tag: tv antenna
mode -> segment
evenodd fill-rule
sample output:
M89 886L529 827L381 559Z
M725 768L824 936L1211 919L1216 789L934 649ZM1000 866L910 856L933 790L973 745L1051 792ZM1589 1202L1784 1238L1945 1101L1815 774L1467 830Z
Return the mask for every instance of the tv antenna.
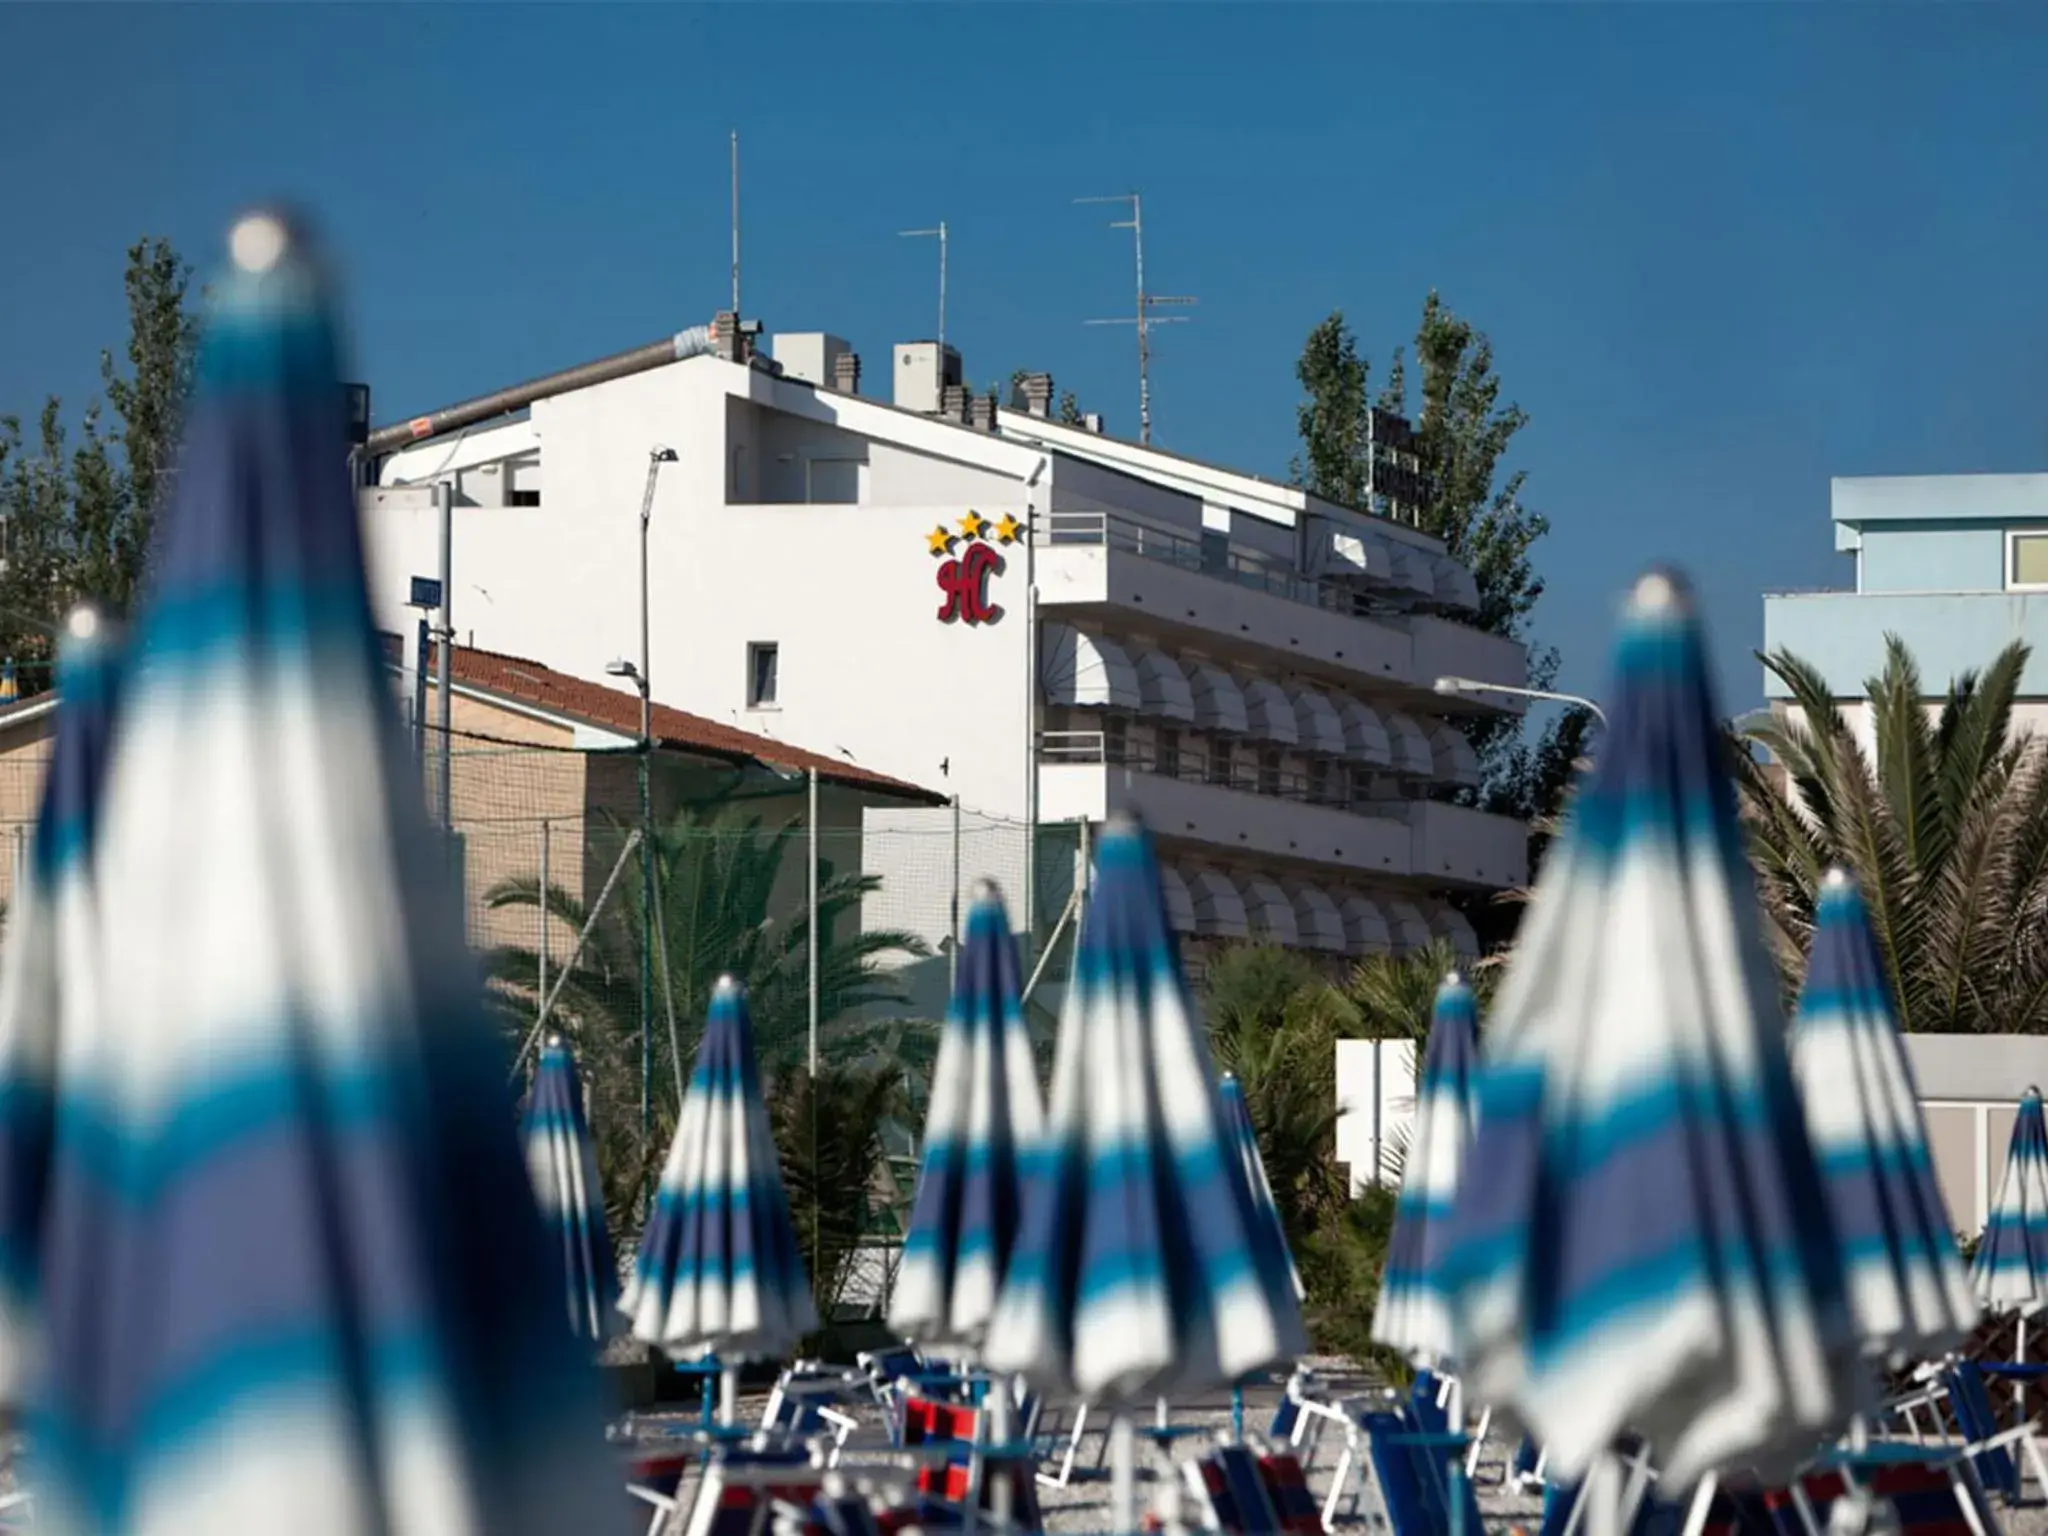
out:
M900 237L936 237L938 244L938 326L937 341L942 353L945 343L947 291L948 243L948 225L943 219L934 227L898 231Z
M1129 204L1131 218L1112 222L1109 227L1133 231L1136 278L1136 304L1133 316L1086 320L1086 325L1133 325L1136 330L1138 353L1140 442L1149 445L1151 438L1151 416L1149 387L1150 331L1154 325L1186 322L1188 316L1154 314L1156 308L1195 305L1198 301L1194 297L1154 295L1146 290L1145 279L1141 194L1135 193L1075 198L1076 204Z
M736 320L740 313L740 173L738 136L735 129L730 134L731 230L731 307Z

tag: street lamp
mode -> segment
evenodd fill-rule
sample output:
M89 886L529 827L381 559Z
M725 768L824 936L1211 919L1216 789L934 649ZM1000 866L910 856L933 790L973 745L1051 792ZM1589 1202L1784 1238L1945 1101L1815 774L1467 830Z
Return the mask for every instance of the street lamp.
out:
M678 461L675 449L658 444L650 448L639 523L640 660L637 666L622 660L607 667L608 674L632 679L640 695L640 725L638 747L638 788L641 831L640 855L642 899L640 957L640 991L642 1063L641 1110L643 1138L651 1136L652 1026L653 981L652 944L655 891L650 776L652 749L649 638L650 611L648 542L653 502L660 466Z
M1456 676L1439 676L1433 686L1436 693L1446 695L1494 694L1567 704L1587 710L1605 726L1607 722L1604 712L1594 701L1578 695L1482 681Z

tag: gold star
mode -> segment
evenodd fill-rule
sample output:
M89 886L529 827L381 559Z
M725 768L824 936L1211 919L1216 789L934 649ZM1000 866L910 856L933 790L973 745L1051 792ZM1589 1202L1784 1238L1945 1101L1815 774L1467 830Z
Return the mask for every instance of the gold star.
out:
M1001 520L994 527L994 532L999 541L1005 544L1015 543L1023 532L1023 526L1012 515L1005 513Z
M934 556L946 554L954 536L942 525L938 525L927 536L928 552Z
M987 522L976 511L970 510L960 522L959 526L962 535L969 539L975 539L981 536L988 526Z

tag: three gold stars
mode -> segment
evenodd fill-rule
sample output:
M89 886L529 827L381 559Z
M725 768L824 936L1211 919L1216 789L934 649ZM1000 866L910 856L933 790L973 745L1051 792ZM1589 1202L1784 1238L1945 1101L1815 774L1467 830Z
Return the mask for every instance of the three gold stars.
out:
M943 524L936 525L926 536L928 551L933 556L948 554L957 539L974 540L992 538L1005 545L1019 542L1025 534L1025 525L1008 512L993 524L972 508L959 521L957 533L952 532Z

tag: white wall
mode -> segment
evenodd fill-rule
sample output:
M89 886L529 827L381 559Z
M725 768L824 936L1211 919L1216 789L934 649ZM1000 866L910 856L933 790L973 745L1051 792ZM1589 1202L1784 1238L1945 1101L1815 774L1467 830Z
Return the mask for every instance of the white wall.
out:
M1350 1193L1355 1197L1375 1181L1398 1189L1400 1178L1390 1153L1404 1146L1415 1117L1416 1049L1413 1041L1346 1039L1336 1043L1336 1088L1339 1112L1335 1130L1336 1158L1349 1169Z

